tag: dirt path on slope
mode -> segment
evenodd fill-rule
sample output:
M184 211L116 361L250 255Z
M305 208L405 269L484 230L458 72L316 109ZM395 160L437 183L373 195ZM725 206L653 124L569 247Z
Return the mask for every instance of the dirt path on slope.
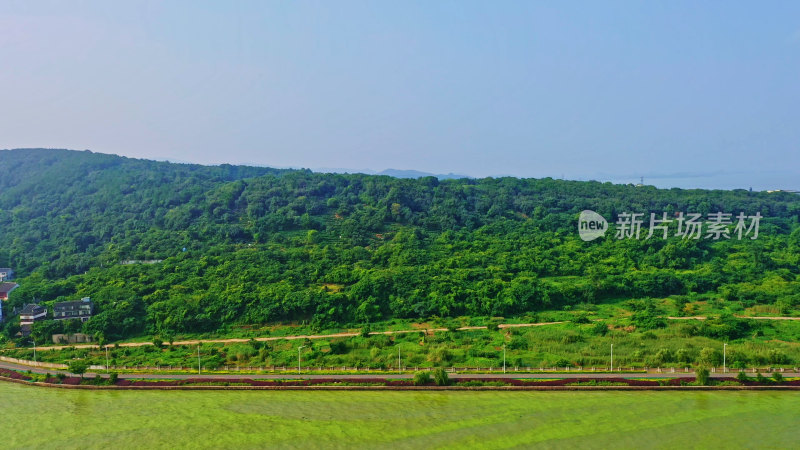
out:
M193 345L205 343L244 343L253 340L260 342L284 340L325 339L334 338L355 337L361 334L357 332L342 332L344 333L279 336L248 338L204 339L198 339L174 341L171 345ZM368 333L371 335L387 335L432 332L444 332L449 330L446 328L430 328L428 329L420 329L385 331L375 331ZM501 324L497 326L501 329L510 328L542 326L566 323L562 321L550 322L515 324ZM97 348L97 345L87 344L80 344L82 345L52 346L37 347L37 350L58 350L66 348L74 348L78 349ZM112 347L116 345L120 347L129 347L152 346L153 342L127 342L129 343L108 344L104 347ZM457 331L462 331L487 329L487 326L469 326L457 328ZM170 345L168 342L163 345Z

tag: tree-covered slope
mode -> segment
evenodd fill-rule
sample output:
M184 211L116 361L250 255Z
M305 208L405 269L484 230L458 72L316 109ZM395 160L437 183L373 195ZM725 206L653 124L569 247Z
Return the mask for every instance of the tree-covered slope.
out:
M159 233L170 210L181 205L203 203L207 191L228 182L266 174L278 175L283 172L275 169L235 166L210 167L156 162L88 152L42 149L0 151L0 230L3 236L0 251L0 264L13 266L22 275L38 270L50 277L58 277L81 272L105 262L117 262L113 243L128 245L130 256L144 257L168 254L172 247L163 240L181 238L174 235L167 238Z
M6 307L35 299L46 302L92 296L99 313L85 325L86 331L115 339L140 333L172 333L211 330L236 324L305 320L321 326L336 323L363 323L391 317L425 318L435 315L508 315L609 298L656 297L674 294L712 293L726 299L775 304L791 309L800 304L800 232L798 228L800 197L792 194L738 191L668 190L606 183L504 178L441 180L434 178L400 179L384 176L327 174L232 166L210 167L153 162L85 152L42 150L0 151L0 265L17 268L22 284ZM584 208L596 211L613 222L623 212L650 213L760 213L763 217L758 240L615 239L613 233L590 243L578 239L577 216ZM155 264L120 264L130 260L164 260Z

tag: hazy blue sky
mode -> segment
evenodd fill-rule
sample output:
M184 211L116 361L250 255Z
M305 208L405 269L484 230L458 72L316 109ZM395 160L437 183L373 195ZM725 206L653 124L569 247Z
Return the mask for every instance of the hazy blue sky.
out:
M671 1L515 2L421 1L224 2L4 1L0 5L0 148L41 147L84 149L137 157L209 163L244 163L285 167L372 169L394 168L481 175L545 176L634 182L643 174L648 184L713 187L800 188L800 2L683 2Z

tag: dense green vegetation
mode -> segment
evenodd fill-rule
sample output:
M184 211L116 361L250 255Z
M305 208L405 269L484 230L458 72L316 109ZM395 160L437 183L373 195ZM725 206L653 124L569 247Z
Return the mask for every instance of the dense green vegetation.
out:
M506 360L508 368L579 368L608 368L610 361L610 344L614 345L615 368L646 368L723 367L723 343L728 342L725 361L728 368L735 369L758 367L795 367L800 358L800 321L771 321L738 319L729 315L707 321L689 320L671 320L665 327L651 330L636 329L620 312L606 311L617 318L597 319L605 314L598 311L571 315L576 320L536 327L429 332L421 330L417 333L295 340L254 341L235 343L203 343L199 349L194 345L171 345L109 348L109 365L123 367L197 367L199 350L202 366L207 370L269 370L274 367L297 368L298 347L301 347L302 368L396 370L399 350L402 365L408 369L444 367L499 369L503 363L503 345L506 347ZM99 366L106 365L106 351L96 348L67 348L55 351L37 351L38 361L69 363L77 359ZM745 326L748 331L742 338L730 340L726 337L712 337L722 326L732 330ZM481 322L482 318L461 318L435 326L440 329ZM4 356L33 360L33 348L6 350ZM541 313L539 320L564 319L567 313ZM275 335L268 330L252 330L252 336ZM392 328L392 323L379 323L377 327ZM592 320L585 324L581 317L587 317ZM409 323L400 328L409 329Z
M306 323L316 330L347 325L359 326L395 318L412 320L461 316L518 316L526 313L567 309L592 311L590 306L629 299L633 330L664 329L655 301L668 297L680 303L677 314L690 314L700 298L736 305L741 311L797 314L800 303L800 197L792 194L738 191L668 190L607 183L505 178L441 180L431 177L414 180L381 176L321 174L303 171L231 166L209 167L137 160L108 155L58 150L0 150L0 266L16 268L21 286L3 306L7 316L11 308L35 300L45 303L91 296L98 312L87 324L47 323L35 325L40 336L59 331L83 331L109 341L149 334L168 340L185 333L233 332L240 327L273 323ZM612 233L591 243L579 240L576 229L578 212L589 208L614 221L621 212L760 213L763 217L758 240L663 239L617 240ZM700 326L696 333L715 339L739 339L753 332L744 325L724 321ZM5 336L12 338L16 332L14 320L5 323Z

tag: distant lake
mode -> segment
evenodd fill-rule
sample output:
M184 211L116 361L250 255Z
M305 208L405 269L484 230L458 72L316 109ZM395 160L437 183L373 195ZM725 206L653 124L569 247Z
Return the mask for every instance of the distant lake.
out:
M800 392L452 392L154 391L86 391L47 389L0 382L2 447L93 448L345 448L495 448L540 446L580 448L739 447L775 448L796 446L800 435Z

